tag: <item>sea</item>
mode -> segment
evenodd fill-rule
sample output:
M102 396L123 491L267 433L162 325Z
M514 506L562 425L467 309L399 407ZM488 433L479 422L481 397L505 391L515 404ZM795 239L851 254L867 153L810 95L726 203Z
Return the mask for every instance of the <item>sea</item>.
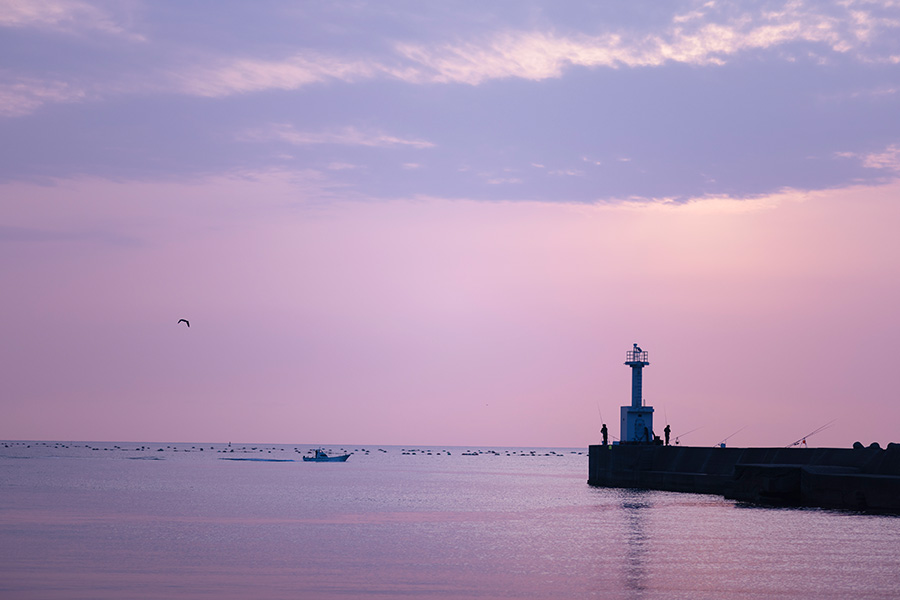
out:
M302 462L314 446L298 445L204 443L14 442L0 442L0 599L261 599L675 599L900 599L900 517L815 509L775 508L738 503L716 496L587 486L587 448L325 446L330 454L353 453L345 463Z

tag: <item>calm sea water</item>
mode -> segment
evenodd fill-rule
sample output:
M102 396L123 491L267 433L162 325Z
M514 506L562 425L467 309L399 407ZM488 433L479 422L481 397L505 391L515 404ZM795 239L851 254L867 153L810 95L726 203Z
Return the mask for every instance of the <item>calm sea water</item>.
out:
M714 496L588 487L585 449L345 447L354 454L347 463L300 463L309 446L237 445L208 444L0 443L0 598L69 599L374 599L553 599L578 598L672 599L773 598L818 599L900 599L900 518L819 510L773 509L742 505ZM294 463L223 458L294 459Z

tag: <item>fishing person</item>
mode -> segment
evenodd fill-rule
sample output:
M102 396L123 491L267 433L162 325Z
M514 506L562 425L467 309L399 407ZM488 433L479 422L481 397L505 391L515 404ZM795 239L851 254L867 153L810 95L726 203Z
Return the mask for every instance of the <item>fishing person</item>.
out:
M671 429L669 424L667 424L664 430L665 441L665 445L668 446L670 445L670 439Z
M602 445L607 447L608 443L608 431L607 427L605 423L603 423L600 432L601 430L602 440Z

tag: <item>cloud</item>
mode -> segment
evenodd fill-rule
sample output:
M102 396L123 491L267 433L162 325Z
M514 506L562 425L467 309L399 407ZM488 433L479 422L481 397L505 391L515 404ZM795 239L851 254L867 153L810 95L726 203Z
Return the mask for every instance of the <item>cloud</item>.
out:
M895 95L899 88L892 86L881 86L876 88L862 90L852 93L851 96L855 98L862 97L876 98L889 97Z
M11 83L0 83L0 117L15 117L27 115L33 112L45 103L53 103L76 102L86 99L88 95L84 89L62 81L43 81L35 79L21 79Z
M861 157L863 166L867 168L890 170L900 172L900 146L891 143L883 152L877 153L872 153Z
M330 162L325 168L329 170L334 171L354 170L359 168L359 166L354 164L343 162Z
M275 89L292 90L311 84L332 80L349 82L372 78L381 69L377 63L364 60L348 60L309 52L295 55L282 60L237 59L218 65L203 67L196 67L175 75L177 87L183 92L198 96L213 97Z
M836 152L835 156L839 158L859 160L860 163L864 168L900 172L900 147L896 144L890 144L882 152L860 153L847 151L843 152Z
M839 54L854 53L859 60L866 62L893 62L893 54L880 55L872 50L872 44L883 35L896 35L900 19L875 18L863 9L849 11L845 14L826 15L800 2L789 2L779 11L763 12L759 15L744 13L732 15L714 14L715 3L708 3L702 9L674 17L668 28L658 33L622 32L593 35L565 35L544 31L510 31L498 33L479 41L433 46L418 44L397 44L396 51L417 67L406 71L411 81L479 84L490 79L513 78L536 80L561 77L566 68L575 66L619 68L655 67L670 63L681 63L701 66L726 64L727 59L743 52L775 48L798 42L807 42Z
M0 27L21 28L27 27L51 30L68 33L99 31L108 34L124 37L136 41L145 41L144 37L128 30L107 12L93 4L78 0L0 0Z
M663 197L659 198L631 197L607 201L593 205L602 210L656 212L708 214L744 214L772 210L786 204L808 202L812 197L819 198L834 191L814 191L785 188L771 193L746 196L716 195L700 195L684 199Z
M353 127L346 127L337 131L323 132L307 132L299 131L289 124L272 124L266 127L249 130L240 136L240 140L261 142L268 141L283 141L298 146L324 144L378 147L388 147L407 146L420 149L434 147L433 143L417 139L406 139L376 131L361 131Z
M608 26L604 32L561 32L550 26L543 30L496 30L450 41L424 42L396 41L387 54L337 55L305 49L274 60L241 55L188 66L159 67L159 75L146 77L136 84L127 74L118 84L112 80L93 87L105 94L169 92L212 98L274 90L296 90L310 85L387 79L414 84L454 83L476 85L492 80L514 78L536 81L562 77L568 68L578 67L614 69L656 67L675 62L699 66L721 65L745 52L777 49L785 61L806 57L825 63L835 54L854 58L860 62L896 64L900 59L900 49L895 41L900 25L899 5L848 0L832 5L791 0L767 9L742 10L732 4L698 3L692 9L670 16L668 21L651 29ZM109 11L121 9L118 4L100 5L78 0L0 0L0 26L40 28L68 32L100 32L144 40L124 27ZM27 115L43 103L72 101L76 96L48 83L48 90L14 95L6 85L3 116Z
M619 29L591 35L585 33L563 34L551 30L541 31L506 30L485 34L460 42L430 43L395 42L394 55L377 58L347 58L306 51L278 60L238 58L218 65L194 68L177 76L179 90L187 94L212 97L274 89L291 90L312 84L332 81L353 82L381 77L417 84L458 83L477 85L493 79L514 78L537 80L561 77L568 67L615 68L658 67L671 62L703 66L724 64L731 58L744 52L781 48L796 43L807 43L807 52L820 62L825 60L822 52L851 55L863 62L896 62L900 54L894 41L900 21L874 10L891 8L850 1L835 6L804 3L793 0L774 10L736 12L732 4L721 6L709 1L693 10L672 16L669 23L657 31ZM786 49L783 59L796 60Z

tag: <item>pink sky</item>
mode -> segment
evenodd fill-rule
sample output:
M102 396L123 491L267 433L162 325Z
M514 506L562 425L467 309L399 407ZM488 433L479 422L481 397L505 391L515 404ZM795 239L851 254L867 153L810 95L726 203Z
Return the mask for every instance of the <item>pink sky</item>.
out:
M198 8L135 3L47 1L24 4L0 0L0 32L18 52L0 81L0 133L7 142L0 174L0 271L3 281L1 439L16 439L581 447L599 441L600 413L618 436L618 408L630 401L630 370L621 363L635 341L651 354L643 389L660 431L667 420L686 445L712 445L741 430L728 444L785 446L831 420L835 425L810 439L811 446L900 441L897 360L900 237L900 126L898 114L896 8L870 3L790 3L768 14L698 2L676 2L668 13L610 12L586 5L561 11L544 2L475 17L466 3L422 16L368 5L361 16L338 3L321 8L273 2L250 28L238 3L223 10L217 23L191 37L181 27L204 17Z
M113 244L91 239L20 243L2 256L7 290L4 319L6 380L4 438L312 442L405 444L582 446L597 440L598 406L610 424L630 397L630 373L623 356L635 340L651 353L645 373L645 397L677 432L702 427L683 442L711 444L747 426L731 443L784 445L834 418L838 424L814 438L816 444L848 445L855 440L889 442L899 415L892 339L898 330L896 260L897 184L803 194L787 192L753 200L703 200L685 204L616 204L485 203L434 199L296 207L292 183L277 172L260 179L183 185L70 181L53 186L7 185L3 192L23 228L45 222L51 212L78 230L112 229L142 242ZM256 218L208 205L209 198L267 198ZM125 199L156 211L115 210ZM65 205L91 208L67 216ZM174 322L189 317L191 329Z

